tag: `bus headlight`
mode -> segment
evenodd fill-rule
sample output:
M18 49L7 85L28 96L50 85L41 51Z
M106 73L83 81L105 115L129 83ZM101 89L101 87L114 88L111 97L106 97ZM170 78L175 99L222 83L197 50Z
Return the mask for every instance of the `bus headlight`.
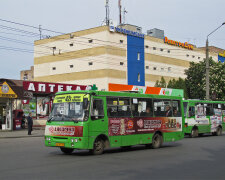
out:
M74 139L71 139L71 142L74 142Z

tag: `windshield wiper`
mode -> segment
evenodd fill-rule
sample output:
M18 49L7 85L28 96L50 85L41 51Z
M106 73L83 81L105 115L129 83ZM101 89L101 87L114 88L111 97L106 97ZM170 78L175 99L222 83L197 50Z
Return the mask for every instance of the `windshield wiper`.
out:
M74 123L78 123L79 121L78 120L74 120L73 117L69 116L64 115L66 116L63 117L71 119Z
M51 122L51 120L55 117L52 117L48 119L47 122Z

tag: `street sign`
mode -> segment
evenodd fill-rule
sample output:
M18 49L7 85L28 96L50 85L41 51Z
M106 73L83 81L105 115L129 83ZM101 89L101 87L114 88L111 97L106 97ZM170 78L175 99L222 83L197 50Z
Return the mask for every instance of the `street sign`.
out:
M4 82L1 86L0 84L0 98L17 98L17 95L7 83L8 82Z

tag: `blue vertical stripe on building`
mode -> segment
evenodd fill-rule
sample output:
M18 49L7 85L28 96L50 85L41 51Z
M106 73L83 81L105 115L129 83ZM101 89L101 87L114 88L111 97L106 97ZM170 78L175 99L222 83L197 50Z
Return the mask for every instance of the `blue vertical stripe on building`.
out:
M137 37L135 36L127 35L127 71L128 81L128 85L132 85L145 86L145 63L144 42L144 38ZM138 53L140 53L140 60L138 60ZM140 78L138 81L138 74L140 74Z
M218 55L218 61L220 61L224 63L225 61L225 57L221 56Z

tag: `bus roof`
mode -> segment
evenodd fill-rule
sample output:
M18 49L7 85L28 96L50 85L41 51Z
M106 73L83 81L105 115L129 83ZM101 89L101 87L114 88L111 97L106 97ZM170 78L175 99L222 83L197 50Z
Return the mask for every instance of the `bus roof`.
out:
M182 97L178 96L170 96L162 95L146 94L135 93L127 92L118 92L104 91L88 90L79 90L74 91L65 91L56 93L56 95L67 94L80 94L78 93L96 94L98 96L110 96L127 97L134 97L147 98L147 97L151 98L168 99L177 99L182 100Z
M196 102L201 103L225 103L225 101L219 101L205 100L201 100L193 99L189 99L187 100L183 100L183 102L194 103L198 103Z

